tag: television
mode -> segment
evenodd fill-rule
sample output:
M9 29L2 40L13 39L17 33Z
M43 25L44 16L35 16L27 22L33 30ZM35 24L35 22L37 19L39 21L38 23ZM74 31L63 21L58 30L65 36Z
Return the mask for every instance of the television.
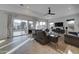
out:
M55 27L63 27L63 22L57 22L56 24L55 22Z

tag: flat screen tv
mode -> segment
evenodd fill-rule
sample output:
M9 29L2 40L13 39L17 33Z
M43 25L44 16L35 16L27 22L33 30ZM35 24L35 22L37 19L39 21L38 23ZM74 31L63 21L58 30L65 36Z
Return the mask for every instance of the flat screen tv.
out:
M55 27L63 27L63 22L57 22L56 24L55 22Z

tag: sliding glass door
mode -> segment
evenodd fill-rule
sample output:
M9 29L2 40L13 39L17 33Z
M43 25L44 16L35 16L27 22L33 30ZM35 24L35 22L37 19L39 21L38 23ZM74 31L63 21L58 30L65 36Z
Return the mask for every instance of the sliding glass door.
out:
M23 35L27 34L28 26L27 22L29 21L26 20L14 19L13 24L13 36L16 36Z

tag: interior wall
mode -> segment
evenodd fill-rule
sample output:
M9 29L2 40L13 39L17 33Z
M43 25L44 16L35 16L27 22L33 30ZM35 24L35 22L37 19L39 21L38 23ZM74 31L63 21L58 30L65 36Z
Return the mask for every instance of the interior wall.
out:
M50 18L49 22L55 22L53 23L58 22L64 22L64 27L68 27L67 22L66 20L69 19L75 19L75 24L74 25L75 29L74 30L75 32L79 32L79 14L74 14L72 15L71 15L63 17L51 19ZM54 16L53 15L53 17L54 17ZM69 31L70 31L70 30L69 29Z
M4 12L0 12L0 39L6 38L7 36L7 23L8 15L5 13Z

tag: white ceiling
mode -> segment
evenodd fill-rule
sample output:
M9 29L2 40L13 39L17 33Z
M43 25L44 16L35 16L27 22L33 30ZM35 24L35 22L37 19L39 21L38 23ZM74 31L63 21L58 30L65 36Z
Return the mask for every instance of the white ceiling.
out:
M39 4L37 5L34 4L30 5L26 5L24 6L29 6L29 10L30 9L37 12L42 16L46 14L48 11L48 7L51 7L52 12L55 12L57 14L51 17L56 18L61 17L73 14L79 13L79 5L75 4L77 5L73 4L75 5L71 4Z
M22 14L29 15L33 16L40 17L44 16L48 11L48 7L51 7L52 12L55 12L57 14L51 17L56 18L61 17L73 14L79 13L79 5L77 4L24 4L24 6L23 7L18 4L14 4L10 5L9 4L7 5L0 5L0 10L6 10L12 12L21 13Z

